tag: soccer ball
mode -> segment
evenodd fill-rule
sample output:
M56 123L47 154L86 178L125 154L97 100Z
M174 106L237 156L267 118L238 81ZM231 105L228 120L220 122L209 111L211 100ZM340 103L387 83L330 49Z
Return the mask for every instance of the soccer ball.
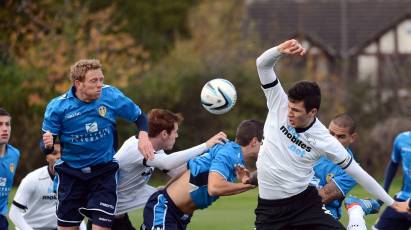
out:
M213 114L223 114L231 110L235 104L237 99L237 94L234 85L229 81L225 79L218 78L208 81L203 87L201 93L201 102L204 108L209 112Z

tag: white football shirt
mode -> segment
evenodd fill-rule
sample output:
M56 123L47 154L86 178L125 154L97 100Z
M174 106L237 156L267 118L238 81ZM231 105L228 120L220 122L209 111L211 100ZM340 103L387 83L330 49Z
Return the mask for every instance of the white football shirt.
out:
M331 136L327 128L317 119L307 128L302 130L297 130L288 124L287 114L288 106L288 98L276 76L273 69L276 60L280 57L280 53L276 48L272 48L261 55L257 60L257 67L263 90L267 100L268 112L264 127L264 142L260 150L257 162L259 196L264 199L283 199L300 193L306 189L313 176L313 167L315 163L321 156L325 156L343 168L348 167L352 160L351 156L347 151L335 138Z
M53 181L48 171L48 166L44 166L28 174L22 181L16 192L13 202L15 206L21 209L26 210L23 216L27 223L34 229L56 229L57 227L56 207L57 203L57 199L56 195L53 191Z
M138 140L134 135L127 140L123 144L114 157L119 162L119 177L117 191L117 203L116 214L122 214L135 209L144 207L145 204L148 199L157 189L147 184L155 168L162 170L171 170L175 169L180 170L185 163L190 159L205 152L207 148L205 143L188 149L170 154L166 154L163 150L156 151L154 160L146 161L144 160L144 156L138 151ZM174 172L167 173L172 176Z

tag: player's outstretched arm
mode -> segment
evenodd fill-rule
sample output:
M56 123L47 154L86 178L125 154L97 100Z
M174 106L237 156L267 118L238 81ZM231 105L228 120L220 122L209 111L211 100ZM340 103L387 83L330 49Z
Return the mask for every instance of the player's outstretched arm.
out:
M250 184L236 183L232 183L227 181L222 175L217 172L211 172L209 173L208 182L208 192L210 196L225 196L238 194L249 190L256 187L256 186Z
M372 177L365 171L353 160L352 161L347 168L343 169L346 172L356 180L363 188L383 202L387 205L390 206L394 205L394 201L376 181L373 177Z
M258 74L262 85L266 85L274 82L277 78L275 73L273 69L275 64L279 59L282 53L283 54L296 55L303 56L306 51L298 41L294 39L290 39L274 47L267 50L257 58L256 62Z
M149 166L155 167L162 170L171 170L179 167L184 164L191 159L203 153L208 149L212 147L216 144L223 144L227 139L227 135L223 132L219 132L212 137L204 143L194 147L184 150L176 152L169 154L157 154L153 160L149 160L145 163Z
M205 142L207 148L210 148L217 144L223 144L228 141L227 136L224 132L220 131L220 132L211 137L210 139Z

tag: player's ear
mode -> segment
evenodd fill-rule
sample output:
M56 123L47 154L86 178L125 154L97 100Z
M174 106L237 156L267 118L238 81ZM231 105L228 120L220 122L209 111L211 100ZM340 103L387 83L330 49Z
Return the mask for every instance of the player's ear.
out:
M313 108L309 113L313 115L314 116L316 116L318 112L318 109L317 108Z
M358 135L355 131L354 133L350 134L351 138L351 143L355 142L355 141L358 137Z
M80 80L74 80L73 85L77 88L78 88L81 82Z
M160 132L161 138L167 138L169 134L168 133L166 130L163 130Z
M253 137L251 141L251 146L253 147L257 145L260 145L260 142L259 142L257 137Z

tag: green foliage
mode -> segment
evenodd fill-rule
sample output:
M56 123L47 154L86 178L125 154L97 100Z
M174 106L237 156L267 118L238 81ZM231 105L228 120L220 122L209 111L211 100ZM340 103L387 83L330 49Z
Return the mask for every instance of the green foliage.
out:
M40 129L44 111L48 101L68 90L71 84L67 77L70 65L81 58L98 58L103 64L106 82L115 82L116 86L121 87L127 85L129 78L136 76L149 67L147 60L150 54L128 34L120 31L120 26L113 21L111 17L116 9L114 5L109 5L98 10L89 8L89 3L80 1L58 2L43 0L45 1L27 1L21 2L7 1L4 7L0 8L0 15L9 16L8 20L0 20L0 27L2 32L0 38L0 46L5 52L0 61L0 106L4 107L9 110L13 117L13 126L12 141L22 152L17 180L31 170L44 163L44 158L39 152L38 143L41 137ZM33 157L35 152L41 158Z
M121 88L147 112L153 108L163 108L182 113L185 119L180 131L181 137L175 149L181 149L201 142L216 132L224 129L233 140L237 124L244 119L264 120L267 112L266 101L260 87L254 60L266 47L261 47L252 23L246 23L246 1L227 0L223 1L160 0L148 1L109 0L97 1L86 0L60 1L42 0L38 1L4 1L0 10L0 105L13 113L13 128L12 143L22 150L23 163L17 173L26 174L27 170L38 167L43 161L42 157L32 157L34 153L40 155L37 146L43 114L48 100L66 91L71 84L67 77L70 65L81 58L97 58L101 60L107 82ZM387 152L381 148L369 150L366 144L380 141L380 145L389 146L391 135L366 135L376 129L378 123L389 124L392 117L405 118L411 113L410 100L399 100L398 87L404 87L405 91L410 88L409 69L411 59L385 60L389 65L389 69L384 68L384 73L392 77L385 83L389 89L391 96L382 101L368 82L353 82L340 76L339 68L342 64L337 61L330 63L330 71L316 72L316 60L327 58L309 55L305 57L284 57L275 69L286 91L296 80L316 80L322 89L323 97L319 117L326 124L337 113L350 112L358 123L360 139L354 150L360 154L359 159L367 166L374 167L375 163L368 163L373 150L379 156L387 156ZM202 108L199 97L202 86L208 81L216 77L226 78L235 85L239 99L233 110L223 115L212 115ZM134 133L134 127L120 120L119 127L120 144L130 135ZM399 132L398 128L390 129L390 133Z
M167 0L137 1L119 0L117 1L90 1L92 9L105 7L114 4L117 10L113 13L113 21L122 22L125 18L126 20L122 27L122 31L126 32L133 36L136 40L140 41L142 45L152 53L152 58L157 59L162 57L168 50L174 46L174 42L179 38L189 38L190 32L187 26L187 14L191 6L195 5L196 1L188 0L175 0L171 1Z
M231 139L234 139L236 125L243 119L258 119L262 120L265 116L265 100L260 88L259 82L255 69L255 62L256 50L253 41L241 39L241 18L243 7L238 1L212 1L197 5L190 13L190 19L192 35L192 40L178 40L168 55L163 58L149 71L144 76L142 81L137 79L131 82L126 92L137 100L147 112L151 109L159 107L182 113L185 118L180 133L183 138L177 142L177 149L202 142L211 135L221 130L226 131ZM229 79L237 88L238 102L232 111L226 114L217 116L209 113L203 109L200 103L200 93L203 86L207 81L217 77Z
M34 157L37 153L41 122L42 120L42 108L37 102L41 100L40 89L28 87L29 81L36 74L34 73L30 74L20 69L12 63L7 64L0 64L0 106L6 109L12 116L12 134L10 142L11 144L21 150L20 164L16 170L24 172L32 170L44 162L43 158ZM25 174L21 173L16 176L17 182ZM30 164L25 164L25 162L30 162Z

